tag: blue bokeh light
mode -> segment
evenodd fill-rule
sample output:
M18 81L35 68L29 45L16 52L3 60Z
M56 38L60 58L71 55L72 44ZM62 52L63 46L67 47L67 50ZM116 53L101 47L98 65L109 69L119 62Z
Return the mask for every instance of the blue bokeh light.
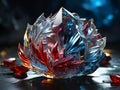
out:
M101 27L99 26L104 25L109 26L111 23L114 17L114 13L115 14L113 6L111 4L110 0L84 0L82 5L84 9L91 11L96 17L95 17L97 20L97 24L96 22L97 26Z
M107 16L106 17L103 21L103 22L105 25L109 25L114 17L114 15L112 14L110 14Z
M105 0L84 0L82 6L86 9L90 10L94 10L98 8L99 7L101 7L107 3L109 3Z
M112 0L66 0L61 2L64 3L63 6L64 7L70 11L73 12L71 11L77 12L80 16L81 17L89 19L91 18L95 19L96 22L95 23L98 28L104 26L102 25L109 27L111 27L112 22L115 17L117 9L114 7L112 2L110 1Z

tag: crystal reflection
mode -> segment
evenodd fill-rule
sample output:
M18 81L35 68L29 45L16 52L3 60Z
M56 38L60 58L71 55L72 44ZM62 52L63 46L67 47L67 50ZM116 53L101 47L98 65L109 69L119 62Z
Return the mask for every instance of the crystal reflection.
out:
M16 84L17 87L21 89L19 90L92 90L94 87L94 90L99 90L99 88L103 89L105 85L100 83L99 84L93 80L91 79L94 77L90 76L83 76L81 77L76 77L69 79L48 79L43 77L39 78L37 78L30 80L26 81L22 81Z

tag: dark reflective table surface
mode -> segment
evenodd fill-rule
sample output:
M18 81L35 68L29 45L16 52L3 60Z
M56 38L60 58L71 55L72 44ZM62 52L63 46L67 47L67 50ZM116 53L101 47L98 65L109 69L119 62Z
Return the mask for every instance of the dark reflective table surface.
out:
M120 90L120 86L112 86L111 84L111 80L109 76L109 74L120 74L120 50L116 48L118 47L111 48L107 47L109 48L104 51L110 53L112 56L112 61L111 59L110 64L104 67L100 67L93 73L87 76L78 77L74 77L69 79L48 79L44 77L40 77L40 75L36 75L35 77L34 73L30 72L28 72L28 77L24 79L18 79L14 78L11 71L10 71L6 68L0 67L0 90ZM16 49L12 48L9 53L8 53L6 57L17 57L17 53ZM0 58L1 61L3 59L1 58Z

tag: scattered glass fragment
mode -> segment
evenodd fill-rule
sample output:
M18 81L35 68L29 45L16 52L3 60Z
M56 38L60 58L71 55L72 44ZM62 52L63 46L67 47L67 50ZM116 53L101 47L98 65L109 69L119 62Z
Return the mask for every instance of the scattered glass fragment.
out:
M2 61L2 65L5 66L10 67L15 65L16 59L14 58L6 58L8 59L3 59Z
M19 66L14 66L9 68L14 72L14 77L19 78L17 79L22 79L27 77L27 74L26 73L29 69L21 65Z
M111 73L110 77L113 83L119 83L120 85L120 75L116 74L118 75L112 75Z
M29 70L27 67L26 67L22 65L17 65L16 63L16 59L14 58L6 58L8 59L4 59L3 58L2 63L1 65L7 67L12 71L13 71L13 73L15 77L20 79L28 77L27 76L26 72Z

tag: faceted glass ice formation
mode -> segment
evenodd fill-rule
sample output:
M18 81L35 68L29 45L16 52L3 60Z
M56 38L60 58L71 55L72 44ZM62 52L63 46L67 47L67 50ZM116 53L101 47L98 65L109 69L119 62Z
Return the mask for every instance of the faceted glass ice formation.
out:
M24 44L23 48L19 43L18 49L18 53L19 57L23 62L24 65L32 70L41 72L44 76L54 78L69 78L75 76L80 76L89 74L93 72L99 67L102 62L102 61L106 59L106 55L103 52L106 42L106 37L102 37L100 33L98 33L92 19L88 21L84 18L80 18L76 13L72 13L63 8L60 8L60 9L57 13L46 18L45 18L43 13L32 26L28 24L24 37Z

